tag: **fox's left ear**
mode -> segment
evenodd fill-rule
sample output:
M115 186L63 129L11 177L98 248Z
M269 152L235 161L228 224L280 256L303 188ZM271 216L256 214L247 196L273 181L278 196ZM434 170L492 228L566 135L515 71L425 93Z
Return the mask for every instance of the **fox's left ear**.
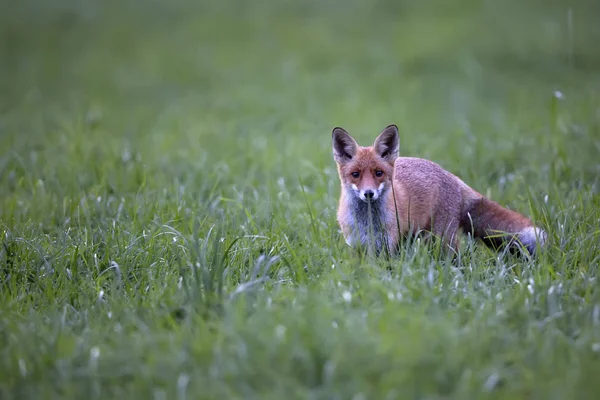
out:
M393 162L399 155L399 134L397 126L392 124L386 127L380 134L376 139L373 146L377 154L384 159L389 162Z

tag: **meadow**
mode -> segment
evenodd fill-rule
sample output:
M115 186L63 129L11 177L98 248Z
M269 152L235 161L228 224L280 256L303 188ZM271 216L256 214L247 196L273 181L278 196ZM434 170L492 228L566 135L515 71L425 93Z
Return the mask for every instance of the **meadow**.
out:
M600 295L598 276L600 229L600 7L590 0L413 2L384 0L254 1L25 0L0 2L0 398L287 399L595 399L600 397ZM436 249L423 243L406 244L398 257L388 260L360 255L345 244L335 219L340 186L331 151L331 129L340 125L366 146L391 122L400 126L400 154L432 159L495 201L529 216L549 232L548 246L534 259L494 252L465 237L457 263L436 257Z

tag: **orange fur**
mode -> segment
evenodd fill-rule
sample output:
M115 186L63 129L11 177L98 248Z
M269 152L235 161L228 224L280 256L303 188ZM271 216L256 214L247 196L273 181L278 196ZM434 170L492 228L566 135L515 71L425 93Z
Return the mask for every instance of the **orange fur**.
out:
M337 216L340 227L347 243L352 246L363 245L374 245L376 252L386 251L395 252L401 238L421 232L427 232L441 238L446 246L457 251L459 231L471 233L489 246L500 247L508 245L515 249L515 243L519 242L533 254L537 246L536 242L544 243L547 233L533 226L530 219L516 212L509 210L486 198L458 178L435 163L424 159L408 157L399 157L399 140L397 127L391 124L382 131L371 147L361 147L343 128L335 128L332 133L333 151L342 187Z

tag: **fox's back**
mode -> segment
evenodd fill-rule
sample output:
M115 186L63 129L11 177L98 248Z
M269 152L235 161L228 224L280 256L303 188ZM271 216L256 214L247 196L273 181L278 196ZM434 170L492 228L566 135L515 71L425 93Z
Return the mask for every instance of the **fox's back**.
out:
M459 216L464 206L465 198L471 197L474 192L463 181L434 162L426 159L407 157L397 157L394 166L394 185L397 189L397 199L403 209L410 208L410 219L415 219L421 226L428 225L432 214Z
M421 158L409 157L398 157L395 162L394 167L394 180L412 191L433 191L442 190L447 186L456 187L462 189L468 186L461 181L461 180L451 173L447 171L435 162Z

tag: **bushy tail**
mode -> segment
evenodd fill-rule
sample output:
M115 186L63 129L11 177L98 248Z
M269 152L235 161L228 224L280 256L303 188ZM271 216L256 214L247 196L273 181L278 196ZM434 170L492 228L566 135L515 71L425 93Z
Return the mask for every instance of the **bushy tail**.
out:
M509 246L510 250L514 251L522 247L526 248L531 255L535 254L537 247L543 246L546 240L547 236L546 232L539 228L535 227L530 219L516 212L505 208L493 201L482 196L472 200L467 204L462 216L461 227L465 233L470 233L476 238L481 239L484 243L490 247L498 249Z

